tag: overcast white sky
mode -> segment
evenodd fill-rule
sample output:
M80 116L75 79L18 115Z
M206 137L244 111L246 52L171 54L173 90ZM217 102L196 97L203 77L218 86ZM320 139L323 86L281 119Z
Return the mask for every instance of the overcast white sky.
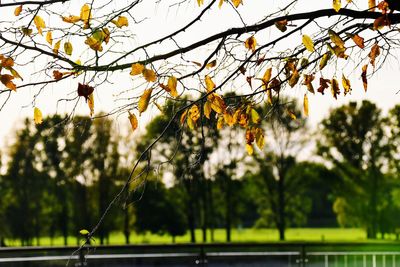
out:
M353 91L351 95L344 98L342 94L337 101L332 97L329 91L323 96L319 94L309 95L310 105L310 113L309 120L314 127L321 119L327 115L332 108L349 102L353 100L360 101L364 99L368 99L375 102L385 111L392 107L400 102L400 94L396 94L400 89L400 65L394 59L390 59L379 72L370 78L368 92L364 92L360 78L361 71L357 69L354 73L346 72L352 82ZM151 4L143 6L143 13L139 14L136 19L148 17L141 25L132 25L132 31L136 33L136 39L128 44L133 45L156 39L189 21L196 14L200 11L195 0L178 8L174 7L168 9L168 5L178 1L165 0L158 6ZM0 148L7 144L14 131L20 125L23 118L33 116L32 99L39 89L25 88L13 93L9 101L0 113ZM225 4L221 10L215 8L203 18L203 22L185 35L185 40L189 42L197 40L203 36L229 28L233 25L241 26L241 22L235 11ZM71 111L72 103L61 102L57 104L58 99L74 96L79 78L46 87L37 99L36 104L42 111L44 116L57 112L61 114ZM104 110L108 112L121 102L116 102L115 92L130 88L134 85L129 75L129 71L113 73L113 83L102 87L101 90L96 91L95 100L96 111ZM245 21L258 20L278 6L282 6L289 1L267 0L244 0L244 5L237 10L242 13ZM310 0L300 0L296 7L296 12L310 11L321 8L328 8L333 4L331 0L314 1ZM23 67L18 68L24 77L26 81L35 81L30 74L41 69L46 62L35 62L29 68ZM66 14L79 14L79 9L84 1L73 0L68 4L63 5ZM291 89L287 87L286 92L296 97L301 101L304 94L304 86ZM77 108L77 113L88 114L87 104L81 99ZM292 38L286 41L285 45L290 46L301 44L301 35L296 40ZM118 118L119 125L128 124L124 115ZM361 7L366 7L367 0L353 1ZM155 116L155 109L148 111L147 117ZM144 128L145 119L141 118L140 129ZM118 0L115 5L128 2L124 0ZM77 59L80 55L74 52L73 59ZM307 34L312 35L313 28L309 28ZM269 36L255 36L261 40ZM1 103L5 100L2 94L0 98ZM338 78L342 77L341 72L337 72ZM271 34L267 30L266 35ZM352 66L345 68L350 70ZM205 0L206 5L209 0ZM150 2L154 1L144 0Z

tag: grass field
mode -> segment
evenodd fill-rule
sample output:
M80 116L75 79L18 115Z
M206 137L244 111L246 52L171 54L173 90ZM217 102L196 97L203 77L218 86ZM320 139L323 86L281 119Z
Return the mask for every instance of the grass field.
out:
M351 228L295 228L286 230L286 241L319 241L338 242L342 241L347 242L367 242L365 231L361 229ZM278 231L274 229L233 229L231 238L232 242L273 242L278 241ZM130 240L132 244L165 244L172 243L172 238L167 235L161 235L147 234L143 235L131 234ZM125 240L123 234L119 232L115 232L110 235L109 244L115 245L120 244L124 244ZM221 229L216 229L214 232L214 242L225 242L226 238L225 230ZM177 243L186 243L190 242L190 237L188 232L185 236L177 237L176 240ZM50 239L45 237L40 239L40 245L45 246L51 245ZM63 245L63 241L62 237L58 237L53 240L53 246L58 246ZM20 246L19 242L15 240L6 240L7 246ZM198 229L196 232L196 242L202 242L202 232ZM76 245L77 241L76 237L71 237L67 240L69 245ZM207 241L211 243L211 234L209 231ZM385 240L393 240L394 236L387 236ZM99 244L99 240L95 237L96 244Z

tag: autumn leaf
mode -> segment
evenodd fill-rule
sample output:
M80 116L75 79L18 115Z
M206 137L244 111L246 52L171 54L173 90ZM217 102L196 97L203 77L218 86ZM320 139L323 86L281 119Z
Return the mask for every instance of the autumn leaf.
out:
M14 78L14 76L7 74L2 74L4 75L0 75L0 80L2 84L6 86L6 88L10 89L11 90L16 91L17 87L16 86L12 81Z
M23 6L21 5L17 7L16 7L14 11L14 14L15 16L19 16L22 10Z
M368 5L369 11L375 11L376 4L376 0L368 0Z
M135 131L137 129L138 125L138 121L136 116L134 116L136 115L128 111L129 118L128 116L131 125L132 131Z
M324 93L325 89L329 88L329 84L332 82L328 79L325 79L321 77L320 80L320 85L318 89L316 90L323 95L324 95Z
M157 78L157 77L154 71L153 70L144 68L143 73L142 71L143 77L144 77L146 81L151 82L155 82Z
M60 48L61 42L61 40L60 40L56 42L54 46L53 51L54 54L58 54Z
M307 85L306 86L309 92L313 93L314 94L315 92L313 87L312 82L315 78L316 77L312 74L304 74L304 78L303 85Z
M3 68L12 67L14 66L14 60L11 58L7 57L3 57L1 60L0 67L5 67Z
M85 236L89 234L91 232L87 231L89 230L83 229L79 231L80 234Z
M251 119L254 124L259 124L261 121L261 119L257 111L253 108L251 110Z
M146 111L147 108L151 97L152 91L152 89L145 89L143 93L139 100L138 105L139 114L140 114Z
M48 31L46 35L46 40L48 44L49 42L50 47L51 46L53 42L52 33L51 31Z
M137 75L141 74L145 68L142 64L138 63L134 63L133 65L132 63L130 75L134 76Z
M288 109L286 110L289 117L293 120L297 120L297 117L294 113L294 112Z
M44 35L42 33L42 29L46 27L44 20L39 16L35 16L34 19L34 24L35 24L40 35Z
M169 76L168 83L168 87L170 95L175 98L178 96L177 87L177 78L173 76L171 76L170 78Z
M67 55L71 56L72 54L73 48L71 43L69 42L65 42L64 45L64 51Z
M283 20L275 22L275 25L281 32L285 32L287 29L287 24L288 22L286 18L285 20Z
M128 19L124 16L119 16L117 20L112 20L111 22L117 26L118 28L122 28L124 26L128 26Z
M297 69L295 69L292 74L289 80L289 86L293 88L297 83L300 77L299 73L298 73Z
M207 92L211 92L216 86L215 85L211 78L207 75L205 77L205 83Z
M238 7L242 2L242 0L232 0L233 5L234 5L237 9Z
M344 48L345 47L345 43L341 37L334 31L330 29L328 31L329 36L331 40L336 46L340 48Z
M342 83L344 90L344 95L345 95L351 92L351 87L350 80L345 77L343 73L342 75Z
M55 80L59 80L62 79L63 75L63 73L59 72L61 71L55 70L53 72L53 76Z
M264 74L262 80L264 89L265 91L268 87L268 84L270 81L272 73L272 68L267 68L267 69Z
M261 128L257 128L255 131L255 139L257 147L261 150L263 150L265 143L264 138L265 140L264 136L264 132Z
M80 15L80 19L85 22L86 21L88 21L91 17L91 13L90 6L88 4L84 4L81 8Z
M89 95L91 95L93 93L94 89L94 87L87 85L89 84L84 84L78 83L78 87L77 92L78 92L78 96L83 96L87 102L88 98L89 100Z
M353 41L359 48L364 49L365 45L364 42L364 38L363 38L356 34L352 34L354 35L350 35L350 36Z
M189 116L192 120L195 124L200 117L200 113L199 109L197 105L193 105L189 110Z
M223 4L224 0L220 0L219 3L218 7L221 8Z
M198 5L199 7L204 4L204 0L197 0Z
M231 113L227 111L223 114L224 122L231 127L235 124L234 118L233 117Z
M223 116L219 116L217 122L217 129L219 130L223 128L225 119L224 118Z
M383 15L379 17L374 20L373 27L374 30L379 30L383 28L385 26L389 26L390 24L390 22L387 15Z
M212 110L219 114L224 113L226 109L226 106L224 101L222 97L215 93L213 93L208 96L208 101L210 101Z
M362 68L362 72L361 77L363 82L363 86L366 93L368 86L367 74L368 64L364 65Z
M302 40L303 44L308 51L313 52L315 51L314 44L311 38L307 35L303 35L302 38Z
M252 50L254 52L256 48L257 42L255 38L253 37L255 36L252 36L248 38L245 42L245 46L248 50Z
M253 145L251 144L246 144L246 150L249 156L250 155L251 156L254 152Z
M33 30L29 28L22 27L21 30L21 31L24 35L29 36L32 34Z
M332 55L331 52L326 52L322 57L320 62L319 65L320 70L322 70L327 64Z
M203 111L206 118L210 119L210 115L212 110L211 107L211 103L208 101L204 104Z
M340 89L338 83L338 82L334 77L331 81L331 92L334 98L337 99L337 95L341 94L340 93Z
M370 52L369 55L371 65L375 68L375 62L376 58L380 55L380 48L378 44L376 42L372 47Z
M309 102L307 94L304 94L303 106L304 114L307 118L309 115Z
M62 16L61 18L63 19L61 20L67 23L75 23L80 21L82 19L78 16L75 16L71 15L67 17Z
M34 121L36 125L41 124L43 122L42 117L42 113L40 109L36 107L34 109Z
M215 61L217 60L214 60L210 62L206 65L207 70L208 69L215 67L217 62Z
M281 83L277 78L272 79L269 83L268 88L269 89L271 89L278 93L280 91Z
M21 76L14 68L10 67L6 67L6 69L10 71L10 72L14 78L18 78L22 80L24 79L21 77Z
M341 0L333 0L333 8L337 13L341 8Z
M94 96L92 92L88 97L88 101L87 101L89 109L90 109L90 116L92 117L94 114Z

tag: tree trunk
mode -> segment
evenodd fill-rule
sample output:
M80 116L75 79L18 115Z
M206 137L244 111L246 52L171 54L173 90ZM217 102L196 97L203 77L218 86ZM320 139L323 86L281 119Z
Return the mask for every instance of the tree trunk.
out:
M125 242L126 244L130 244L130 234L129 223L130 219L129 214L129 210L127 206L124 210L124 230Z
M231 181L230 177L225 177L226 187L225 201L226 203L226 219L225 223L226 233L226 240L227 242L231 242L231 238L232 210L232 198L231 185Z
M285 227L286 229L285 220L285 199L284 192L285 194L284 177L285 175L283 170L284 166L281 166L279 171L278 190L278 225L277 225L279 233L279 240L283 241L284 239L285 241Z

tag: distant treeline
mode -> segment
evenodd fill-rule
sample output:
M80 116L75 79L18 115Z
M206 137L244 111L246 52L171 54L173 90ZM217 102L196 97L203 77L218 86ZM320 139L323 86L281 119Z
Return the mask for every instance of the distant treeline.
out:
M129 185L112 204L96 232L100 244L107 243L111 231L123 231L128 244L131 232L169 233L173 239L190 231L192 241L212 241L214 228L226 228L226 241L231 240L231 228L236 227L276 227L283 240L286 228L293 226L320 227L352 226L365 228L369 238L376 238L377 234L396 233L400 225L399 155L400 147L400 106L396 106L384 118L376 106L370 102L352 103L333 110L320 124L317 131L309 129L294 101L288 100L285 105L264 107L258 111L266 140L263 152L256 149L254 155L248 157L244 148L246 132L240 128L215 129L212 119L203 121L202 129L189 130L178 120L173 122L156 145L146 149L160 134L179 106L169 101L162 114L154 118L140 136L122 136L110 117L96 119L55 115L44 119L42 124L36 125L27 118L3 154L3 172L0 176L0 238L20 239L23 245L38 244L41 237L63 236L66 245L68 236L76 236L78 242L80 229L93 229L130 176ZM306 153L322 162L298 161L300 153ZM145 152L137 168L131 175L131 169L141 152ZM194 231L200 228L203 232L202 240L196 240Z

